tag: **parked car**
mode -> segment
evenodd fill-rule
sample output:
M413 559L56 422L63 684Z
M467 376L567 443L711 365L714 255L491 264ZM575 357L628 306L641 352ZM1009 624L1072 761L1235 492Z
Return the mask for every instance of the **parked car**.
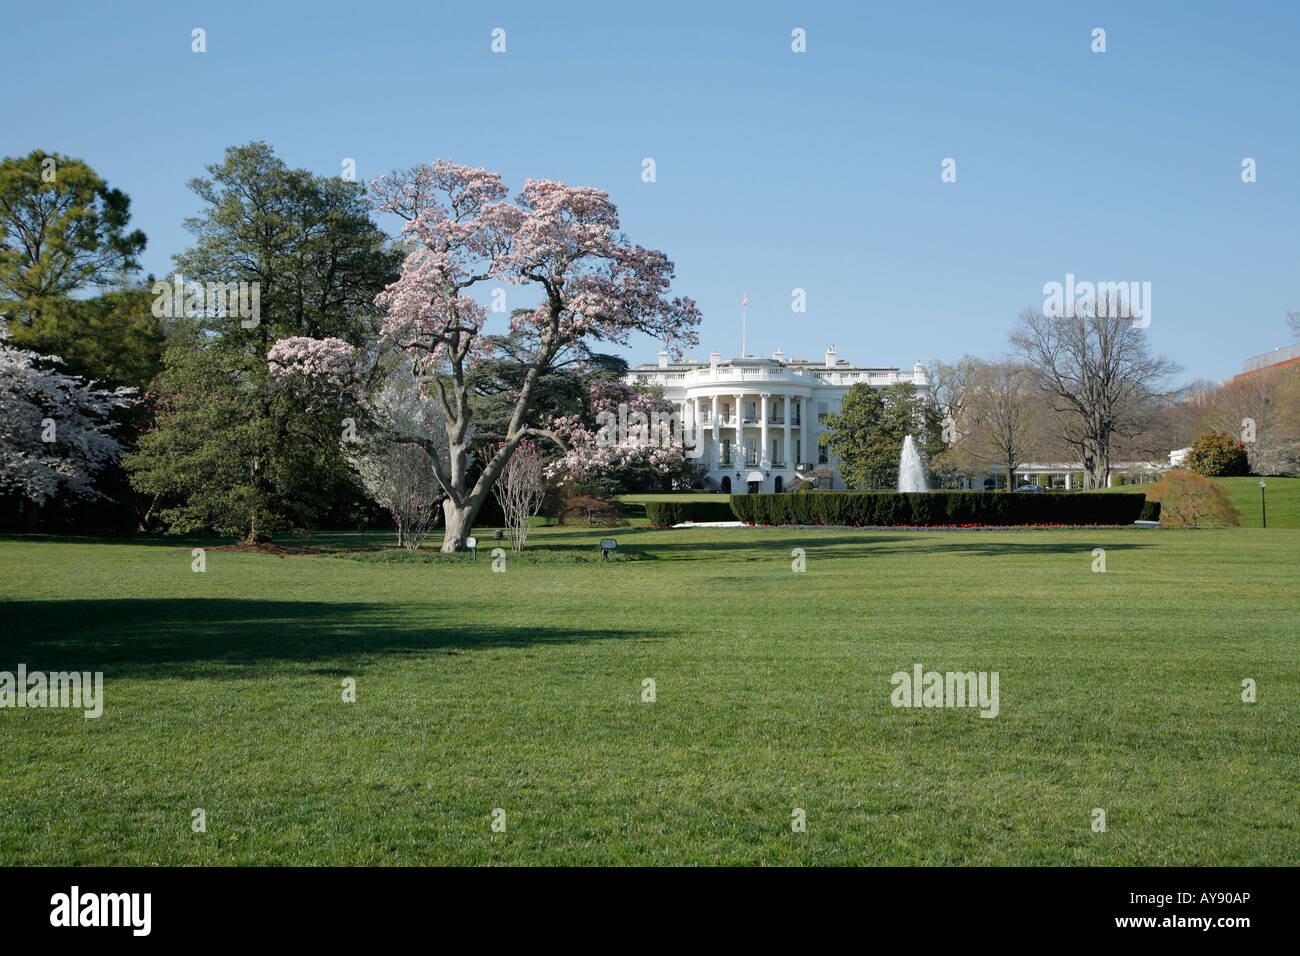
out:
M1028 484L1026 485L1021 485L1013 490L1017 492L1049 492L1051 489L1037 485Z

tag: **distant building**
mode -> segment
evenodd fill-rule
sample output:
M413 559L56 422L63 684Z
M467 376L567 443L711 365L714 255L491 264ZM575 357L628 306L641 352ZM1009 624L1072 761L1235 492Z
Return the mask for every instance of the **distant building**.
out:
M919 395L928 391L925 370L918 360L909 373L897 369L858 366L838 358L832 345L820 363L804 358L787 359L779 349L769 358L749 356L725 360L715 351L707 363L692 359L672 364L666 350L660 352L657 364L642 364L630 370L624 381L630 385L662 385L665 399L676 405L684 422L700 424L700 461L706 468L706 485L723 491L736 493L781 492L811 473L818 465L827 466L833 475L832 488L843 488L835 462L818 443L824 417L839 410L845 393L855 384L883 387L903 383L913 385Z
M1276 349L1274 351L1250 358L1243 365L1243 372L1233 377L1233 382L1255 375L1294 366L1300 365L1300 342L1287 347Z

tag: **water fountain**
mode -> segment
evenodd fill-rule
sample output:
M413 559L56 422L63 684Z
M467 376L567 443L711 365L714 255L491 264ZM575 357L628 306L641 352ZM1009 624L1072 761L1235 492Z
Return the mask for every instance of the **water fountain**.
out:
M929 490L926 483L925 469L913 438L909 433L905 439L900 457L898 476L898 491L903 492L924 492Z

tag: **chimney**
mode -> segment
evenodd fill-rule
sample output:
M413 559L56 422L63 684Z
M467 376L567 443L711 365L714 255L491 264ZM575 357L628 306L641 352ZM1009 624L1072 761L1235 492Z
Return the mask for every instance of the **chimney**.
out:
M836 365L836 354L834 345L833 344L826 350L825 357L825 367L832 368Z
M658 354L658 365L660 369L666 369L668 366L669 352L665 349L661 349Z
M773 353L772 357L775 361L780 362L784 362L784 355L783 350L779 349Z
M716 351L710 353L710 366L715 368L719 365L721 358L721 353Z

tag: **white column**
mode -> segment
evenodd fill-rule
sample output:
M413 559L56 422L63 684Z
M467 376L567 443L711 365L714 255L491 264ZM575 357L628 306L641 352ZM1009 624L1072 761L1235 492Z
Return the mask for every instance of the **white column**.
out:
M700 426L702 411L700 397L694 397L691 401L692 412L691 433L688 437L692 437L696 443L695 450L697 454L702 455L703 432ZM698 463L699 458L696 459Z
M810 399L805 399L801 401L802 408L804 457L814 468L819 460L816 436L815 411L815 403Z
M769 444L768 415L770 393L761 393L760 418L761 442L759 458L759 462L766 467L770 465L768 445Z
M711 407L711 421L713 436L712 459L712 466L715 471L720 468L720 433L719 410L719 396L715 394L712 398Z
M745 463L743 436L743 394L738 394L734 396L735 402L736 424L736 449L739 451L740 457L739 467L743 470ZM741 480L744 481L744 475L742 474Z
M786 395L783 400L784 438L784 453L783 458L786 468L793 468L794 463L791 460L792 449L791 422L791 397Z

